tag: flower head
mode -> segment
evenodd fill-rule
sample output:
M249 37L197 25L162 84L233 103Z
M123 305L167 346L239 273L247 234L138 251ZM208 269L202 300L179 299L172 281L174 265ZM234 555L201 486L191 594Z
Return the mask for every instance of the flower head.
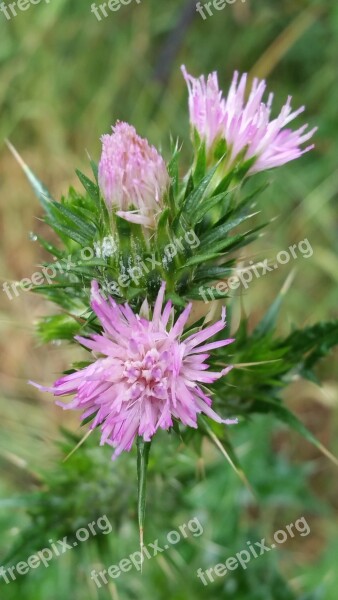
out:
M274 119L270 120L273 94L269 94L267 102L263 103L263 98L266 88L266 81L254 78L247 102L245 96L247 84L247 73L240 76L236 70L226 100L218 88L217 73L209 75L206 83L203 76L197 79L189 75L182 66L184 76L188 84L189 92L190 121L197 130L201 138L205 140L209 151L216 139L221 137L226 141L227 149L226 163L229 170L240 153L242 162L253 158L253 164L250 169L250 174L282 165L297 158L314 147L312 144L302 149L302 145L312 137L317 128L307 131L308 125L304 125L294 131L286 126L304 111L304 106L293 112L291 106L291 97L289 96L279 115Z
M135 128L126 123L118 122L112 129L113 133L103 135L101 139L102 143L102 153L99 165L99 185L106 203L110 209L114 205L118 210L117 214L129 221L141 224L147 227L154 227L156 216L161 211L163 196L170 182L168 172L163 158L147 140L137 135Z
M196 129L200 137L205 140L207 151L211 149L216 140L223 137L224 127L225 101L222 97L222 92L219 88L217 72L209 74L206 81L204 76L197 78L192 77L187 71L184 64L181 69L189 90L189 109L191 125Z
M78 409L83 411L82 419L93 416L92 429L100 425L102 434L101 444L107 443L115 448L114 458L124 450L130 450L136 435L142 436L148 442L159 428L166 430L173 425L174 418L191 427L197 428L197 415L202 412L218 422L232 423L237 421L223 420L212 410L210 397L202 390L201 385L211 383L227 373L231 366L220 372L208 371L207 357L210 350L224 346L235 340L229 339L208 343L207 339L225 328L224 312L220 321L181 340L181 336L191 310L191 305L187 306L174 324L173 309L170 301L163 307L165 284L161 286L150 321L148 301L143 304L140 315L134 313L128 304L118 306L111 297L106 302L99 293L98 284L94 281L92 285L92 307L103 327L103 334L92 335L90 339L77 337L77 341L102 357L83 369L59 379L52 388L39 388L51 392L56 396L75 394L74 399L68 404L59 403L64 409Z

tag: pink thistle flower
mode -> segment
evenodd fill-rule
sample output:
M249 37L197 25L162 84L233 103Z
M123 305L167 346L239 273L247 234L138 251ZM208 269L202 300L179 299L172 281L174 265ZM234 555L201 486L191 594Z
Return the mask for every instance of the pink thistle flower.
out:
M192 77L187 71L184 65L181 68L183 75L188 87L189 95L189 109L191 125L196 129L201 139L205 140L207 151L209 151L217 140L223 138L224 124L225 102L222 96L222 92L219 88L217 72L209 74L206 81L204 76L197 78Z
M39 389L50 392L57 396L76 394L70 404L57 403L65 409L77 409L83 411L82 419L95 415L91 429L101 426L101 445L107 443L115 448L113 459L124 450L130 451L136 435L142 436L148 442L159 428L166 430L172 426L174 418L193 428L197 428L197 415L202 412L219 423L232 424L238 420L224 420L211 409L211 399L202 389L203 384L210 384L227 373L231 366L218 373L209 371L207 361L209 351L227 345L235 340L229 339L207 343L208 339L225 328L225 308L221 320L210 326L181 340L182 333L192 307L190 303L174 323L172 302L168 302L162 311L165 289L165 282L161 287L156 300L151 320L149 320L149 307L147 301L144 302L139 315L134 313L128 304L118 306L111 297L106 302L100 294L98 284L94 281L92 285L92 308L103 326L103 333L93 335L89 338L76 337L77 341L101 356L86 368L60 378L50 389L37 385Z
M102 153L99 165L98 174L99 185L108 208L114 207L118 208L117 215L129 221L151 228L155 226L156 217L162 210L162 200L170 182L169 175L164 160L155 147L150 145L147 140L137 135L135 128L126 123L117 122L111 135L107 134L102 136Z
M211 148L217 138L223 138L227 145L227 153L226 162L228 171L240 153L243 162L249 159L255 159L249 174L276 167L295 159L314 148L313 144L302 149L302 145L312 137L317 128L307 131L307 124L294 131L286 126L305 110L304 106L292 112L290 95L277 118L270 120L273 94L269 94L267 103L262 102L266 87L266 81L254 78L247 102L245 102L245 93L247 85L247 74L243 74L241 78L236 70L226 100L219 90L216 72L209 75L206 83L203 76L197 79L189 75L182 66L183 74L188 85L189 95L190 120L202 139L206 140L207 150Z

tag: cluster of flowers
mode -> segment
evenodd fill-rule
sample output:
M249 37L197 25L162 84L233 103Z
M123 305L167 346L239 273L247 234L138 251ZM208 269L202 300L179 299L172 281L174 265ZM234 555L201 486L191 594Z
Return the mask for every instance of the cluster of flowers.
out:
M93 335L89 338L77 337L77 341L93 352L95 359L89 366L60 378L51 388L39 387L58 396L75 395L70 403L62 406L67 409L80 409L84 419L91 417L91 428L101 426L102 436L101 441L115 447L114 457L131 448L137 435L149 442L158 429L170 429L175 419L190 427L197 427L197 415L202 412L219 423L233 423L237 420L223 420L211 407L212 402L206 386L227 374L231 365L219 372L210 372L207 361L211 351L229 344L235 340L225 338L217 341L207 341L225 328L225 309L219 322L182 338L192 306L188 305L176 320L171 300L164 305L165 282L161 287L153 307L145 299L139 314L135 314L129 304L119 305L112 298L104 299L95 280L92 284L92 308L102 326L102 333ZM290 96L277 117L271 120L272 94L263 102L266 85L264 81L254 80L246 102L247 76L235 73L228 95L224 99L219 88L216 73L195 79L182 67L183 74L188 86L190 119L196 152L203 145L209 163L219 161L223 174L229 172L235 164L250 164L245 176L279 166L297 158L314 146L303 146L312 136L315 130L308 131L305 125L294 131L286 127L305 109L292 110ZM102 136L103 147L98 173L100 191L109 210L123 219L140 225L149 236L156 229L159 217L163 211L170 184L168 169L163 157L127 123L117 122L110 135ZM218 154L220 146L223 150L221 161Z

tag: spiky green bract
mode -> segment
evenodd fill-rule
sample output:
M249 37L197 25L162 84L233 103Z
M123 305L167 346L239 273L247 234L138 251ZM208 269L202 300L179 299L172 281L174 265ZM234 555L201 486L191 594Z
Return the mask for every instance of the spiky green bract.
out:
M240 184L233 185L228 177L222 180L217 177L217 167L207 170L202 157L192 173L182 180L179 177L179 149L175 147L168 168L171 179L171 186L164 200L165 207L158 220L156 231L147 236L140 225L131 223L109 212L102 198L95 178L97 169L93 162L94 181L78 171L78 176L84 189L84 194L71 188L68 195L57 202L48 195L43 197L44 220L54 231L60 240L59 244L54 244L38 235L36 237L45 250L52 256L52 260L42 266L44 279L41 284L33 286L33 291L41 294L61 307L65 316L42 320L38 329L42 340L61 339L72 339L75 333L89 333L95 329L89 307L89 293L91 280L96 279L103 290L119 302L128 301L135 310L139 309L145 297L151 301L155 299L162 280L167 282L167 294L179 308L192 299L202 299L200 288L232 274L236 265L234 252L255 239L263 225L254 221L256 199L262 188L246 194ZM214 291L214 298L225 296Z

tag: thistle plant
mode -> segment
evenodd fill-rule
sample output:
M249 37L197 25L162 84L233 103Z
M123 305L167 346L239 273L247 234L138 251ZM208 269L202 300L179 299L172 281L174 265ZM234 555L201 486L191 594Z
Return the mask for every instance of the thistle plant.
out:
M226 296L213 286L235 275L242 248L257 239L268 224L259 220L259 202L265 185L253 186L252 181L256 173L279 167L311 150L313 145L304 146L313 136L315 129L307 130L307 124L292 130L287 127L305 108L292 111L289 97L277 118L271 119L272 94L263 102L266 83L255 79L246 102L247 77L236 73L226 98L219 89L216 73L195 80L183 67L183 74L188 86L192 147L191 165L184 174L179 143L174 144L168 161L128 123L116 122L112 133L102 136L102 155L98 165L91 159L92 177L76 172L84 189L82 193L71 188L68 195L58 203L17 155L37 194L45 213L44 220L60 239L58 246L37 235L38 240L53 259L44 266L56 272L52 282L34 286L34 291L54 303L59 310L38 323L38 334L43 341L68 340L90 351L86 362L69 365L69 370L53 384L33 383L40 389L57 397L72 396L70 402L56 402L66 410L78 410L85 430L101 429L101 443L113 446L115 459L121 452L137 448L139 526L143 543L147 467L151 442L156 443L156 433L160 428L184 443L199 446L206 436L216 445L243 480L248 483L230 440L230 430L254 413L270 413L297 430L334 460L330 454L286 407L279 394L297 375L315 380L314 365L338 342L338 322L319 323L305 329L295 330L282 339L274 331L285 286L258 326L251 332L245 314L237 331L232 331L232 311L238 298ZM192 318L194 303L203 300L201 289L226 303L217 317L218 302L196 319Z

